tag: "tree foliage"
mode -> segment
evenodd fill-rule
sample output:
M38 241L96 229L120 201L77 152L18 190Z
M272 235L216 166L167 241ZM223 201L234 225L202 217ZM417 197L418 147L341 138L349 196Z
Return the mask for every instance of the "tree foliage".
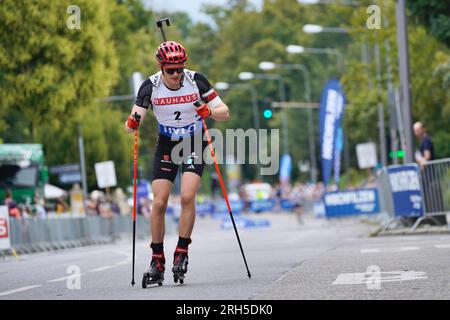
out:
M0 27L2 31L0 50L0 61L2 100L2 110L7 110L6 119L7 125L3 129L5 140L15 140L15 134L25 123L29 131L24 135L29 139L35 139L38 128L42 123L50 123L55 126L60 126L77 115L78 110L94 104L96 98L107 95L117 78L117 57L110 40L112 28L107 3L101 0L89 1L80 1L79 5L82 9L82 30L70 30L66 25L68 1L37 1L31 2L7 0L2 2L0 13ZM24 118L24 122L14 120Z
M376 30L366 29L367 7L374 2L363 0L358 8L334 4L303 5L291 0L265 0L259 12L248 0L231 1L225 6L206 5L203 9L212 19L215 25L194 22L184 13L155 12L143 6L141 0L81 0L76 3L81 8L81 30L71 30L66 26L68 1L23 1L3 0L0 10L0 105L0 138L5 143L32 142L44 144L49 165L78 162L78 127L84 138L90 190L96 187L94 163L111 159L115 162L119 185L124 186L131 184L133 137L124 133L124 123L134 101L104 102L99 99L112 95L127 95L131 94L130 75L137 70L147 77L158 70L153 54L162 37L154 24L157 18L170 16L172 24L166 31L167 38L182 42L188 48L189 68L205 74L213 84L219 80L239 84L238 74L243 71L281 75L286 88L287 101L305 101L304 78L300 71L283 69L264 71L257 68L260 61L271 61L281 64L301 64L308 68L311 78L312 102L319 102L322 88L330 78L341 77L348 103L345 115L344 129L346 133L351 166L356 168L355 145L370 140L378 142L378 122L377 105L380 100L385 107L386 125L389 121L387 69L391 68L393 87L399 87L394 1L375 1L382 9L382 29ZM440 157L450 157L449 131L450 115L450 55L448 45L448 15L443 1L418 1L409 1L409 44L412 91L413 119L425 122L436 145L436 154ZM231 90L219 92L231 110L231 120L224 123L211 122L210 125L221 129L254 127L250 90ZM297 162L309 159L307 120L307 110L293 109L288 111L289 140L293 157L295 179L308 179L306 175L298 175ZM144 178L149 178L157 134L156 121L150 114L140 128L139 166ZM256 79L249 82L257 89L261 128L281 128L281 113L277 111L269 122L262 117L263 100L268 97L275 101L281 99L276 80ZM339 49L344 58L344 68L340 69L335 55L288 54L285 47L290 44L298 44L306 47ZM302 26L308 23L348 29L348 34L325 33L309 34L302 32ZM381 93L378 89L375 44L380 47ZM243 167L246 180L255 178L255 166L248 165ZM319 155L317 115L314 111L314 124L317 155ZM266 177L267 181L275 182L278 177Z
M390 116L388 107L388 66L392 68L392 83L395 88L399 88L397 44L395 17L395 4L392 2L380 2L380 6L384 9L385 14L382 19L387 19L388 25L377 31L367 32L364 28L365 21L364 8L353 11L350 21L353 31L352 35L355 41L351 46L355 49L363 45L369 48L369 63L364 63L355 56L350 58L348 65L348 72L344 75L343 80L350 105L347 114L347 127L352 129L348 131L352 142L358 143L367 140L378 141L378 128L372 124L378 123L377 105L379 98L384 106L385 120L388 125ZM421 121L425 123L432 137L436 135L435 146L438 157L449 157L448 141L438 138L450 120L448 85L448 65L450 58L448 47L429 34L421 25L409 23L408 30L412 107L413 121ZM378 91L377 66L375 55L375 44L380 47L381 92ZM387 46L391 49L388 53ZM385 3L389 4L384 7Z
M448 46L450 46L450 25L449 2L440 0L417 0L413 1L408 1L407 3L410 10L413 21L423 24L430 32L435 37L443 42Z

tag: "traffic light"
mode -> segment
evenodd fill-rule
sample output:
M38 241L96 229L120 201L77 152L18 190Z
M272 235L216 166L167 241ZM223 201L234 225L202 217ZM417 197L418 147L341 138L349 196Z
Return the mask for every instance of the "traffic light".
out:
M271 98L267 97L266 97L264 101L263 110L263 115L265 119L271 119L273 115L273 111L272 102Z
M404 158L405 154L404 150L398 150L397 153L397 158L402 159L400 158ZM394 155L393 151L390 151L389 153L389 157L392 159Z
M265 109L263 113L264 117L264 118L268 119L272 118L273 114L273 113L271 109Z

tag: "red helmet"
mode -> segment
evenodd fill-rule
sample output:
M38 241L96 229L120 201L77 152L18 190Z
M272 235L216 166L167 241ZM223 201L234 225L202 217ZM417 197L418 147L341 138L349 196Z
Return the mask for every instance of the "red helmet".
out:
M160 64L171 63L173 64L178 63L183 63L187 61L187 56L186 52L184 48L180 43L173 41L168 41L160 44L157 50L156 54L156 58Z

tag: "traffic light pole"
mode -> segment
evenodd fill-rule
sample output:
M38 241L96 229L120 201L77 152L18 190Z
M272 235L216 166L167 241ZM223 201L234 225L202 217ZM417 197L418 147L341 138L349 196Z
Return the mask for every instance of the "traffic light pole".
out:
M377 82L378 104L377 103L378 111L379 130L380 152L380 162L382 167L386 167L387 163L387 157L385 129L384 114L384 107L382 101L382 86L381 71L380 52L380 48L377 42L374 49L375 51L376 72ZM378 34L377 39L378 41Z
M228 84L229 88L235 89L250 90L252 99L252 108L254 124L256 131L258 137L259 134L260 124L258 110L257 92L254 86L250 84ZM257 178L260 179L261 177L260 163L258 159L257 164ZM259 139L257 139L257 150L259 150Z
M320 105L319 103L315 103L295 102L285 102L284 105L286 109L319 109ZM272 107L277 108L283 108L283 104L280 102L272 102Z
M273 68L280 68L292 70L294 69L302 71L303 76L304 90L306 102L311 103L311 97L310 76L308 68L302 64L278 64L270 62L260 62L260 68L264 69L269 70ZM310 159L310 178L313 183L316 183L317 179L317 171L316 160L314 128L313 112L312 109L308 108L308 139ZM341 61L341 59L338 60Z
M399 69L401 92L401 97L403 126L405 137L406 148L405 153L405 159L406 163L414 162L413 152L414 144L412 129L412 114L410 84L409 64L408 45L407 25L405 4L406 0L397 0L396 4L397 22L397 37L398 49Z
M255 128L258 134L259 134L260 122L259 123L258 106L256 89L252 86L247 86L247 88L251 91L252 97L252 105L254 121Z
M253 86L249 85L246 87L249 88L251 92L252 96L252 107L253 111L254 123L256 131L258 137L256 141L257 145L257 150L259 150L259 134L260 124L259 120L258 107L257 94L256 90ZM257 158L257 173L256 175L258 179L261 179L260 161Z
M256 90L253 86L249 85L242 85L244 86L251 91L252 99L252 104L254 123L257 135L259 135L259 131L260 125L259 121L258 108L257 95ZM259 180L260 178L260 163L258 159L257 164L257 176ZM257 150L259 150L259 139L257 139Z
M286 103L286 93L283 79L281 75L275 74L255 74L251 73L252 78L245 79L248 80L253 78L258 79L267 79L278 80L278 85L280 100L283 105ZM283 108L282 118L283 134L283 140L284 152L285 154L289 154L289 149L288 126L288 122L287 113L285 108Z
M393 84L392 68L390 58L390 52L391 52L389 40L385 38L384 42L386 53L385 57L387 68L387 82L388 96L389 113L390 125L391 145L391 149L393 153L393 164L396 165L398 164L398 154L397 156L398 148L398 139L397 134L398 124L398 120L395 114L395 96ZM389 19L385 16L383 20L384 28L387 30L389 27ZM387 13L389 2L388 4L388 0L384 0L384 9Z
M278 77L279 82L279 86L280 98L283 105L282 121L284 130L283 131L283 141L285 154L289 154L289 146L288 127L288 123L287 110L284 105L285 105L286 101L285 93L285 89L283 80L281 76Z
M315 151L314 127L313 114L313 110L310 108L308 108L308 133L309 137L308 142L309 140L310 162L310 175L312 183L315 184L317 180L316 152ZM311 103L311 96L310 77L308 69L303 65L299 64L296 64L291 67L300 69L303 73L304 78L305 94L306 99L307 103Z

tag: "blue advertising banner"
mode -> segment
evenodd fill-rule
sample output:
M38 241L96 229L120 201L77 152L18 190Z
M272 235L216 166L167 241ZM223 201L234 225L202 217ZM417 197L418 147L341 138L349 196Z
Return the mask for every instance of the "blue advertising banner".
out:
M336 217L363 214L370 214L379 213L379 198L377 189L373 188L368 189L358 189L325 193L323 198L325 209L325 213L327 217Z
M217 200L214 204L214 214L228 214L228 207L225 200L223 199L219 199L221 200ZM243 209L244 205L243 201L241 200L230 200L229 202L233 214L240 214Z
M251 201L249 204L249 207L250 211L258 213L261 212L273 210L275 206L276 202L274 199L270 198L268 199L264 199Z
M245 218L243 217L237 217L233 220L235 220L236 227L240 229L247 228L254 228L269 227L272 225L271 224L270 220L266 219ZM229 217L224 217L221 224L221 229L228 230L233 228L232 222L231 221Z
M343 149L344 139L343 135L344 135L343 131L341 127L339 127L337 133L335 148L334 157L334 180L336 184L338 184L340 179L341 155Z
M315 201L313 205L313 209L314 215L316 218L326 217L325 208L323 201Z
M211 201L206 201L202 203L196 203L195 207L196 209L196 214L199 216L204 216L210 214L212 214L214 210L214 203Z
M409 165L389 166L387 170L392 194L395 216L399 216L403 217L408 216L419 216L423 215L423 200L422 196L419 172L419 167L415 164L407 164Z
M136 187L136 197L137 201L136 203L137 207L137 211L139 212L142 204L141 198L148 198L151 191L151 187L149 182L143 179L141 180L140 180Z
M286 210L292 210L296 208L297 207L297 203L289 199L280 199L280 208Z
M290 175L292 170L292 159L290 155L288 154L284 154L281 159L280 170L280 182L283 183L288 183L290 179Z
M323 180L325 185L328 183L331 173L335 151L336 138L342 115L344 108L345 98L342 91L341 86L338 80L334 79L328 82L323 89L320 102L319 121L320 140L321 156Z

